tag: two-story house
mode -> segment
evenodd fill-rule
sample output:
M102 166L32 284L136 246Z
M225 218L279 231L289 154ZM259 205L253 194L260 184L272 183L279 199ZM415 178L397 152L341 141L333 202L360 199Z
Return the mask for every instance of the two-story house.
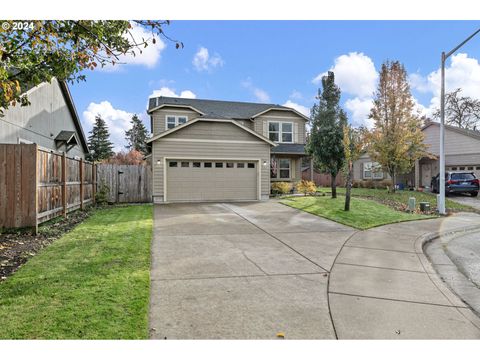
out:
M301 159L305 154L306 131L305 126L308 118L293 109L279 105L239 102L161 97L149 99L148 113L151 119L152 136L147 142L151 145L152 153L153 183L153 201L157 203L171 202L221 201L264 200L269 198L271 181L286 181L293 182L301 179Z

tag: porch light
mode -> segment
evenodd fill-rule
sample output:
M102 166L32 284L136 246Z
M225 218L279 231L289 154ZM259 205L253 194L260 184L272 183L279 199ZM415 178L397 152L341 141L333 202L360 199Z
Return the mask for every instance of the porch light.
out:
M263 166L267 166L267 162L265 159L263 162Z

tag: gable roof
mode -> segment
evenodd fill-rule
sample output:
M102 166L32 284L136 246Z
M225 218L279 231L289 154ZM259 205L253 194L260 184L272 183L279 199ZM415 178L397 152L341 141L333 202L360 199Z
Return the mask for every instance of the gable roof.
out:
M278 145L267 138L248 128L244 126L233 120L227 119L209 119L200 117L193 120L187 122L183 124L156 135L146 140L147 144L164 137L184 128L192 125L199 121L212 122L219 122L230 123L255 136L273 146L277 146Z
M475 138L479 140L480 140L480 131L471 130L445 124L445 129L448 130L454 131L463 135L464 135ZM435 121L431 121L431 120L426 122L424 126L422 127L422 131L429 127L433 125L439 127L440 123Z
M70 92L67 83L63 80L52 78L57 80L65 101L73 120L75 128L80 139L79 139L85 153L89 153L88 143L86 138L77 112ZM30 85L26 85L23 94L40 89L44 85L49 83L47 82L43 82L35 86Z
M62 93L63 94L68 108L70 112L76 129L80 139L79 139L85 153L89 153L89 150L87 141L77 112L70 92L68 86L66 82L62 80L58 80Z
M214 100L198 99L192 99L173 97L166 97L162 96L160 97L150 98L147 114L166 106L172 106L187 107L198 112L206 118L228 119L237 120L251 120L260 115L270 110L291 111L308 121L308 118L294 109L276 104L258 103Z

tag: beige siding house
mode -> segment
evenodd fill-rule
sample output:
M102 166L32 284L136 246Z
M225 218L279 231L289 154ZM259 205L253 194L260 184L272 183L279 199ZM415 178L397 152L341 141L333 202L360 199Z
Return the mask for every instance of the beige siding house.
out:
M174 202L219 201L241 201L264 200L269 198L271 181L297 181L301 179L301 159L305 154L305 124L308 119L293 109L277 105L209 100L158 97L150 99L148 113L151 118L152 137L148 141L152 149L153 187L153 199L155 203Z
M8 108L0 118L0 143L14 144L27 143L35 143L44 149L66 152L71 157L84 158L88 152L87 142L70 93L67 84L52 78L52 83L43 83L31 89L26 92L31 104L27 106L16 105Z
M446 171L471 171L475 172L477 177L480 178L480 132L458 128L453 126L445 125L445 159ZM440 131L438 122L428 121L422 129L424 136L424 142L428 147L428 151L435 159L423 158L416 162L414 169L408 174L404 174L400 175L397 182L409 187L429 187L431 183L431 179L439 173L439 139ZM389 179L388 174L384 173L370 158L367 153L354 163L354 179L361 180Z

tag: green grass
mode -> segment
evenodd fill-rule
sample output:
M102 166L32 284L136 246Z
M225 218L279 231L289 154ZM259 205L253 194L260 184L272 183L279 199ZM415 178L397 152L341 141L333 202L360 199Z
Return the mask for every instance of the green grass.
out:
M388 206L372 200L357 198L351 198L351 207L350 211L344 211L344 196L338 196L335 200L328 196L308 196L306 197L300 196L298 197L289 197L281 200L282 203L291 207L347 225L362 230L382 225L406 221L432 218L432 216L417 214L412 214L395 210Z
M152 233L152 205L119 207L95 211L90 218L40 252L0 285L0 339L143 339L148 337L148 320L150 253L150 245Z
M407 204L410 197L416 197L417 208L420 202L429 202L432 209L436 209L437 203L436 194L414 191L402 190L398 190L394 193L390 193L385 189L352 188L352 196L366 198L388 203L391 202L395 202L401 204ZM458 203L446 197L446 208L452 211L476 211L471 206ZM319 187L318 192L330 193L331 189L326 187ZM346 189L342 187L343 188L337 188L337 194L345 194Z

